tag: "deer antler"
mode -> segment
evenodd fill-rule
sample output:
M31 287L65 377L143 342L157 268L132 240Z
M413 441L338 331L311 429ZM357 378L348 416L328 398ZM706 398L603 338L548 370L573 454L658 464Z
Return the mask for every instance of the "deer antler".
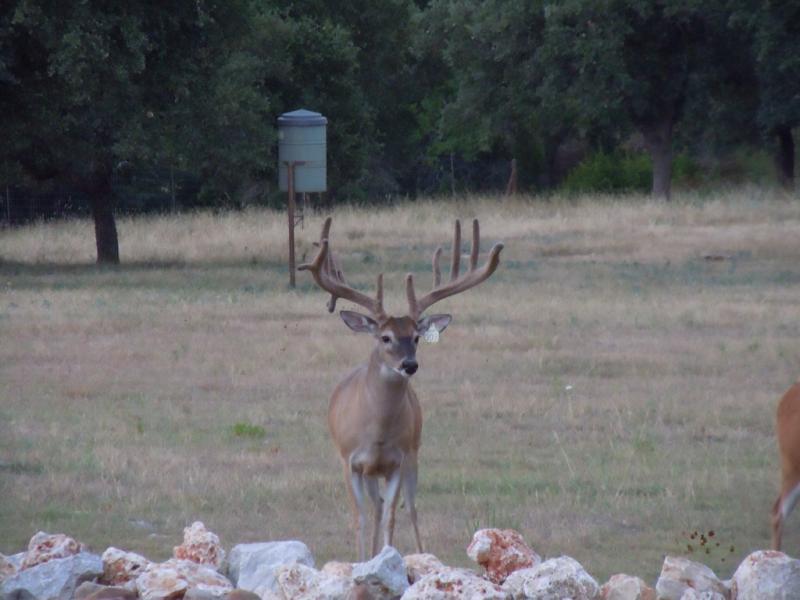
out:
M320 238L318 253L312 262L300 265L297 270L306 270L310 271L318 286L330 293L331 297L327 304L328 311L333 313L338 298L349 300L363 307L379 320L387 318L383 308L383 274L379 274L377 278L377 291L374 299L356 290L348 285L345 280L342 272L338 267L329 245L329 235L332 219L328 216L323 226Z
M410 316L416 320L420 317L425 310L435 303L450 296L460 293L478 285L492 275L499 264L499 255L504 246L500 243L495 244L490 251L487 261L479 270L477 264L480 248L480 236L478 219L473 219L473 237L470 255L470 264L469 271L459 277L461 246L461 229L459 220L455 220L455 227L453 243L450 281L441 286L441 274L439 266L439 261L443 250L439 246L433 254L433 266L434 282L433 289L420 299L416 298L412 274L406 275L406 287Z

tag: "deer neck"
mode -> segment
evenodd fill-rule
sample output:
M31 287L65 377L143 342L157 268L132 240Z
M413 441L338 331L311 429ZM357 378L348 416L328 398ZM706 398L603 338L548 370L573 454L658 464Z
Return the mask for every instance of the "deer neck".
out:
M382 413L390 414L403 408L403 401L409 386L409 380L393 371L381 360L378 349L372 352L367 369L366 383L371 401L376 404Z

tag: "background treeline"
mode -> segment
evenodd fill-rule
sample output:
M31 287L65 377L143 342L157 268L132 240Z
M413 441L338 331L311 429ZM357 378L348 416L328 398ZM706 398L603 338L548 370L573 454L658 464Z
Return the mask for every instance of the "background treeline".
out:
M328 116L329 201L387 201L398 196L512 189L526 192L552 189L616 191L645 188L668 199L673 180L688 186L710 185L722 180L762 178L792 188L796 161L793 137L800 123L800 4L795 0L433 0L225 0L128 1L76 0L9 0L0 4L0 183L10 218L10 194L38 193L51 211L87 211L95 218L99 261L118 261L114 205L137 209L276 204L276 118L282 112L304 107ZM510 180L511 160L516 158L516 181Z

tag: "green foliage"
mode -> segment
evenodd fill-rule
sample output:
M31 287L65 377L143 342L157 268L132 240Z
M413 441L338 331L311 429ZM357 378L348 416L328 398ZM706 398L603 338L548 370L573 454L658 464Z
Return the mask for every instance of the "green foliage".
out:
M793 127L800 125L800 6L795 2L760 2L756 11L749 2L737 3L742 11L733 15L743 20L753 36L752 47L756 65L760 95L758 114L758 121L766 131L771 132L777 127L786 125Z
M673 179L677 182L689 184L698 181L702 174L702 170L699 164L686 153L676 155L673 161Z
M686 151L670 166L677 182L703 179L691 157L718 155L736 145L757 144L800 126L800 5L789 2L757 3L750 0L566 0L562 2L511 0L346 0L334 3L317 0L182 0L164 5L141 0L112 4L96 0L11 0L0 5L0 182L11 185L47 182L78 189L86 197L110 205L119 193L136 194L136 182L123 182L125 169L166 174L159 190L179 172L192 182L192 204L242 206L248 198L265 203L276 187L276 119L282 112L306 106L328 116L330 196L354 201L449 188L452 163L458 190L471 186L499 186L510 158L517 158L522 189L555 187L562 172L558 155L575 141L590 148L594 156L569 176L565 189L642 190L648 160L618 150L633 131L643 135L657 173L666 173L673 147Z
M600 152L590 156L582 162L568 174L562 186L563 190L571 194L592 192L615 193L632 191L645 192L649 189L650 181L652 174L652 164L650 158L643 154L609 153Z
M552 159L559 144L571 130L572 110L569 102L540 94L547 72L539 54L546 24L544 3L501 0L482 2L472 0L434 1L426 12L416 43L423 53L436 54L441 62L443 78L436 90L435 101L421 106L428 111L424 113L419 121L437 132L429 148L433 155L456 152L470 159L488 153L508 159L516 156L519 162L524 184L551 184L554 176Z

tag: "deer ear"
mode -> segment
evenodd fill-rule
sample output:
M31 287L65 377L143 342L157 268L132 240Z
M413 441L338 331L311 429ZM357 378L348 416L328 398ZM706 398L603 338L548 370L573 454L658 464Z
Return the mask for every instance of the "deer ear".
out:
M423 334L432 327L439 333L443 332L452 320L452 316L448 314L435 314L423 318L417 322L417 329L420 334Z
M373 333L377 330L378 326L377 322L373 319L369 317L356 312L343 310L344 311L340 311L340 315L345 324L353 331L361 333Z

